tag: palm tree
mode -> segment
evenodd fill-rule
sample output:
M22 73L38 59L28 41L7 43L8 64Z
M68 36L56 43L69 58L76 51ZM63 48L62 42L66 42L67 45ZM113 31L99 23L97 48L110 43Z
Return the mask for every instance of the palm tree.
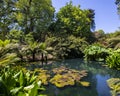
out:
M28 54L32 54L32 61L35 61L35 56L37 52L39 47L39 43L35 41L33 42L29 42L25 47L26 53Z
M19 57L18 59L17 54L12 52L14 48L15 49L17 46L17 44L14 44L10 43L10 40L3 40L5 41L0 40L0 65L12 64L13 63L19 60Z
M112 38L108 40L109 45L107 46L109 47L117 49L120 48L120 38L118 37L114 37L116 38Z
M47 64L47 55L50 54L52 53L50 52L54 49L51 47L47 47L46 43L40 43L39 46L39 53L41 53L41 58L42 64L44 60Z

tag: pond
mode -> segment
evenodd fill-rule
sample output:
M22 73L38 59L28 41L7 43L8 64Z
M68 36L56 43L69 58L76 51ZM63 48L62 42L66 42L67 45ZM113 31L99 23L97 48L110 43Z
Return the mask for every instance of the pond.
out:
M44 66L44 68L50 70L50 69L55 68L61 66L65 66L65 67L79 70L83 70L83 69L88 71L88 75L85 80L90 82L90 87L74 86L70 86L63 88L58 88L50 84L49 86L46 86L46 91L42 92L48 95L46 96L111 96L109 87L107 85L106 79L107 80L110 78L115 77L119 77L120 79L120 71L113 70L106 67L104 66L103 68L104 63L102 62L94 62L96 61L85 62L84 60L80 59L68 59L70 60L66 60L53 62L50 64ZM33 68L40 67L40 63L37 63L37 65L35 64L31 66L29 66L29 68Z

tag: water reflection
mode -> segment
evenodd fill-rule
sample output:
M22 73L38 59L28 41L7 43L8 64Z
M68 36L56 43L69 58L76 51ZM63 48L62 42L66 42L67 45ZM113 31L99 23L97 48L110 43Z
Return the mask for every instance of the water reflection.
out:
M98 96L110 96L110 94L108 86L106 86L107 84L106 80L107 80L111 77L108 75L105 76L98 74L96 76L97 83L96 87L98 94Z
M47 89L44 93L48 95L49 96L111 96L110 93L110 91L107 85L106 80L107 80L112 77L120 77L120 71L113 70L106 67L100 66L105 64L101 62L86 62L81 59L72 59L68 60L65 60L57 62L55 62L51 64L45 65L44 68L49 70L53 68L61 66L66 66L64 67L80 70L85 69L83 70L88 70L88 74L89 73L86 79L87 82L88 80L91 84L91 86L87 88L81 86L67 87L60 89L59 89L52 85L50 85L46 87Z

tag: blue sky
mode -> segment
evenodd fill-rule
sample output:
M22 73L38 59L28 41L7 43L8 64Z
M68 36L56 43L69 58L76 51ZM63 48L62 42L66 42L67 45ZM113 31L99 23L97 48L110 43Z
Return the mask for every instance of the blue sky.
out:
M114 32L119 29L117 28L120 27L120 19L117 13L117 8L115 7L117 7L114 2L116 1L114 0L72 0L74 6L75 4L76 6L79 5L81 6L81 9L87 9L89 8L95 10L95 16L96 30L102 29L102 31L103 29L105 33L109 33ZM71 0L52 0L52 1L54 8L55 6L56 12L58 12L60 8L66 5L66 2L68 2Z

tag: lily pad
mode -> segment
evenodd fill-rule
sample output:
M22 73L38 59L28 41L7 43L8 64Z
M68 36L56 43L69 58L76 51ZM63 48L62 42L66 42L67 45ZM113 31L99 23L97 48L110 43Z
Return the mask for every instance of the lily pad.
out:
M50 83L51 83L58 87L62 87L70 85L74 85L77 83L75 82L80 82L83 77L87 76L87 71L85 70L80 71L78 70L73 69L69 69L65 67L61 66L62 67L56 68L52 70L55 75L51 80L50 78ZM83 85L83 82L81 85L87 86L90 85L86 82L85 81Z
M63 75L58 74L54 76L50 81L51 83L58 87L63 87L69 85L74 85L75 84L74 80L69 77L68 77L64 75Z
M45 70L41 68L42 69L38 69L34 70L38 73L37 79L40 80L41 80L42 84L47 85L48 85L49 79L50 79L50 75L47 70Z
M90 83L85 81L80 81L80 84L85 87L89 87L90 85Z

